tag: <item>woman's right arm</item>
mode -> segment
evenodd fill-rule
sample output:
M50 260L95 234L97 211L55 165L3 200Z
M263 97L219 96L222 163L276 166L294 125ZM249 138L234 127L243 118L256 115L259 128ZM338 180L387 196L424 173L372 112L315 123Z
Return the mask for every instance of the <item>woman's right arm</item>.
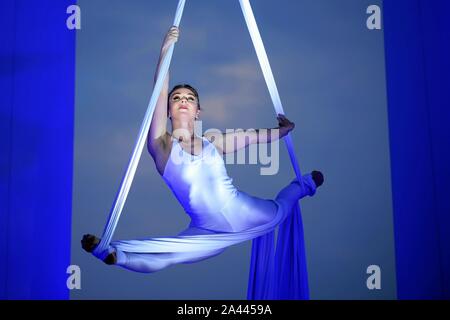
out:
M169 70L164 80L162 89L157 101L149 130L147 144L149 152L153 155L165 141L164 138L167 131L167 115L169 84ZM172 26L165 37L161 50L158 64L154 79L154 86L156 83L161 65L171 45L178 40L179 31L177 27Z

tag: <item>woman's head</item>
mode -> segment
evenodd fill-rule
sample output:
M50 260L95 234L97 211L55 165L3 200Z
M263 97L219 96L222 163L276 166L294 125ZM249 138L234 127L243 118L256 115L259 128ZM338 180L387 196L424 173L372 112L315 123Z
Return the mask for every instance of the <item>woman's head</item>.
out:
M170 118L177 117L186 117L189 119L197 119L199 115L200 111L200 105L199 96L197 90L191 86L187 84L179 84L174 87L170 92L168 96L168 115Z

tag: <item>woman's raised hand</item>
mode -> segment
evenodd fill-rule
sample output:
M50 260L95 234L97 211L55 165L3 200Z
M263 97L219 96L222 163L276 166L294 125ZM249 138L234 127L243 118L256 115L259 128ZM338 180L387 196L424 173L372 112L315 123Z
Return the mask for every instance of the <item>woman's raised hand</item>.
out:
M175 26L172 26L169 30L165 37L163 45L163 49L167 49L173 44L178 41L179 33L179 28Z
M288 119L283 115L282 114L278 114L277 118L279 123L280 136L282 137L286 135L295 128L295 124Z

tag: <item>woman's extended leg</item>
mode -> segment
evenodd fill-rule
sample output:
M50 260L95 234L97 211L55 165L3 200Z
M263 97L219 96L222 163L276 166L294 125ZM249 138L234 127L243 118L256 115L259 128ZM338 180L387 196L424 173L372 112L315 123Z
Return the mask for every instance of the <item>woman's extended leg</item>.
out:
M113 265L117 265L132 271L144 273L151 273L159 271L172 265L182 263L187 264L201 261L217 255L223 252L226 248L214 250L210 250L167 253L140 253L126 252L115 249L113 242L110 248L112 252L103 260L106 264ZM93 235L84 235L82 242L83 249L84 249L88 252L92 252L101 240ZM216 233L215 231L190 226L177 235L199 235Z
M182 252L170 253L151 253L145 254L116 251L118 260L116 264L126 269L138 272L151 273L159 271L172 265L182 263L187 264L201 261L217 255L223 252L226 248L216 250ZM178 234L178 236L187 235L193 235L214 234L214 231L191 226Z
M126 269L138 272L147 273L151 273L159 271L172 265L182 263L187 264L201 261L217 255L223 252L225 248L217 250L181 252L171 253L147 253L149 254L124 252L116 250L117 258L117 262L116 264ZM179 235L190 235L211 234L215 233L214 231L195 227L189 227L178 234Z
M116 265L132 271L144 273L151 273L159 271L172 265L183 263L186 264L197 262L207 259L222 253L225 249L218 249L220 250L208 251L195 251L187 252L165 253L137 253L123 252L118 250L116 251L117 257Z

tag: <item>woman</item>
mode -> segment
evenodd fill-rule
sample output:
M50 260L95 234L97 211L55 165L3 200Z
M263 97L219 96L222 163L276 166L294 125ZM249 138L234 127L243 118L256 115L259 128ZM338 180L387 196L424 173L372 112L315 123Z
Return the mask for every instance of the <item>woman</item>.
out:
M231 133L206 133L201 138L194 133L195 120L199 119L201 110L199 95L195 88L185 84L176 86L169 92L169 75L167 75L154 112L148 136L147 147L154 160L157 170L170 188L191 219L189 227L177 236L204 235L222 233L240 233L244 231L257 229L266 232L273 230L272 221L281 214L284 219L299 199L307 195L313 196L317 187L323 183L323 175L317 171L303 177L302 184L295 179L277 195L275 200L259 199L239 190L232 184L232 180L227 174L222 156L246 147L250 144L269 143L285 136L294 128L294 124L282 115L277 116L279 127L265 130L238 131ZM135 244L142 240L111 242L112 251L103 262L109 264L116 264L128 269L139 272L154 272L177 263L190 263L200 261L223 252L226 247L212 250L200 250L196 248L182 252L139 253L117 250L118 243ZM178 40L179 32L178 27L171 27L164 40L155 77L156 81L162 61L170 46ZM92 235L85 235L82 241L83 248L91 253L100 240ZM172 133L167 132L167 117L172 123ZM263 226L268 226L266 231Z

